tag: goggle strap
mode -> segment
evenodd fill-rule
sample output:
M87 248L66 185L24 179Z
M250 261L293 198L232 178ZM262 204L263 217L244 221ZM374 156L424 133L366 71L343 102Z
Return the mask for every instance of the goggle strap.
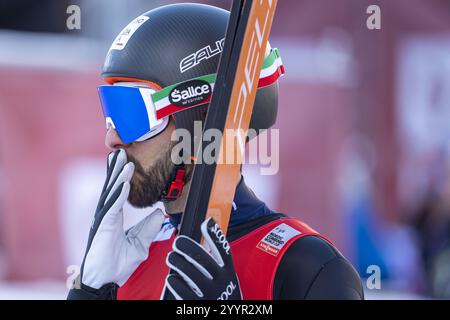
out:
M212 95L211 93L204 99L195 104L189 105L189 107L181 107L173 105L169 100L169 96L174 88L183 84L198 80L207 82L213 90L217 75L215 74L211 74L202 76L185 81L163 88L163 89L152 94L151 97L155 107L157 120L175 113L179 111L198 106L210 102ZM266 87L276 82L285 72L278 48L274 48L268 56L264 59L263 66L261 70L258 84L258 88Z

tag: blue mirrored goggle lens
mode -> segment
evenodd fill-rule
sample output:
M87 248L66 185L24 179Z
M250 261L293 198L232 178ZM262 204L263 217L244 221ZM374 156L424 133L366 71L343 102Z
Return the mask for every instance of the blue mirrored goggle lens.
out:
M146 106L140 90L136 87L114 86L99 86L98 91L105 119L109 118L122 141L127 144L135 141L150 131L150 122Z

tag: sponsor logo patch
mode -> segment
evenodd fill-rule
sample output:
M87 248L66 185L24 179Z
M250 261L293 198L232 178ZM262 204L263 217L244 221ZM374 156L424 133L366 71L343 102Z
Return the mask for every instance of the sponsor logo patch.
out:
M286 243L291 239L298 235L302 233L295 229L284 223L282 223L273 229L257 244L257 248L266 252L274 256L277 256Z
M231 281L230 281L226 288L217 299L218 300L229 300L230 297L236 289L238 287Z
M211 229L211 231L215 234L217 242L218 240L219 244L221 244L223 248L227 254L228 256L230 253L230 246L228 241L227 240L225 235L220 228L218 224L215 224Z
M149 18L150 17L144 16L139 16L127 25L119 34L115 39L113 43L110 48L110 50L120 50L124 49L127 43L132 36L142 24L146 22Z
M198 104L208 99L212 93L212 89L210 84L203 80L194 80L190 81L184 82L173 88L169 95L169 100L172 105L179 107L190 107Z

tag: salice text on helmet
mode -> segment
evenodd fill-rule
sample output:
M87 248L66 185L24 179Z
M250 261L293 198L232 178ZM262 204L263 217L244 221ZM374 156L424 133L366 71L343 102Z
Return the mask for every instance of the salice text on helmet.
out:
M216 40L214 48L209 45L200 49L196 52L189 55L181 60L180 65L180 72L183 73L188 70L200 64L203 60L207 60L217 55L223 51L225 39Z

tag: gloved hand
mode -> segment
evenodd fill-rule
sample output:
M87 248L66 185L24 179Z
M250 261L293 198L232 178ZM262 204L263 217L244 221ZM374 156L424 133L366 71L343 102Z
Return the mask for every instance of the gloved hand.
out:
M109 155L107 165L107 175L98 204L90 231L86 251L80 272L81 289L72 289L69 293L68 299L96 299L115 298L117 287L123 285L135 270L148 256L150 244L159 232L164 219L163 214L159 208L125 233L123 227L123 207L128 197L130 189L130 183L134 170L134 164L127 161L125 150L119 150Z
M210 252L209 252L201 245L190 238L183 236L178 236L173 243L173 251L168 254L166 262L169 267L174 271L174 274L169 274L166 280L167 293L165 299L188 300L241 300L242 296L237 275L233 264L230 246L223 232L213 219L209 218L201 224L201 230L205 243Z

